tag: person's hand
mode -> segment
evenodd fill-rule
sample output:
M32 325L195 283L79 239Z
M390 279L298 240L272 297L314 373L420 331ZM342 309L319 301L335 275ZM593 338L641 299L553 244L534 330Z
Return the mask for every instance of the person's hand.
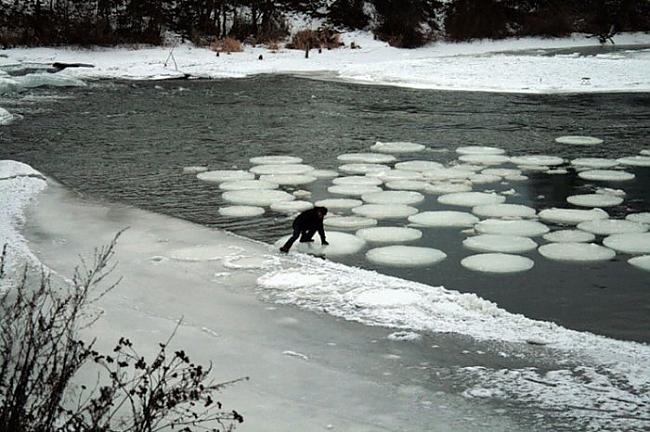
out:
M322 243L324 245L329 245L329 242L328 242L324 240Z

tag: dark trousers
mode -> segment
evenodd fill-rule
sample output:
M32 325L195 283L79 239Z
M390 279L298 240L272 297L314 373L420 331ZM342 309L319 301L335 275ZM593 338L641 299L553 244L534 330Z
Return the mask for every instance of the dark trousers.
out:
M282 248L283 249L288 251L292 246L295 241L300 237L300 242L308 242L312 241L312 238L316 231L312 229L304 230L298 227L294 227L292 236L289 238Z

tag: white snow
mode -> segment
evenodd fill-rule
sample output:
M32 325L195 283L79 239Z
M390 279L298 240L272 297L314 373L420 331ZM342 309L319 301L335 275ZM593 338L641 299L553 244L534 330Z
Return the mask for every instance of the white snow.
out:
M387 163L391 163L396 161L396 157L392 155L388 154L370 153L348 153L337 156L337 159L344 162L355 163L383 164Z
M642 255L644 256L639 256L628 259L628 263L642 270L649 271L650 271L650 255Z
M272 156L261 156L250 158L249 161L251 164L258 165L266 165L289 164L301 164L303 161L303 159L298 157L293 156L281 155L276 155Z
M557 208L551 208L540 211L538 215L540 219L546 222L570 225L576 225L582 222L590 220L605 219L610 216L603 209L596 208L589 210Z
M326 190L333 194L341 195L358 196L358 197L368 193L379 192L383 190L380 187L371 185L340 184L338 185L331 186Z
M437 249L424 247L394 245L371 249L366 254L366 258L371 262L383 265L399 267L414 267L431 265L439 262L445 259L447 255L443 252Z
M466 212L451 211L427 211L408 217L409 222L424 227L471 227L480 221L476 216Z
M357 175L361 174L362 175L370 173L377 173L387 171L391 169L388 165L372 163L353 163L351 164L345 164L338 167L338 170L344 173L349 174Z
M616 196L607 194L597 193L592 194L586 194L567 196L567 202L574 205L584 207L611 207L619 205L623 202L623 198Z
M349 209L360 206L364 203L360 200L340 198L342 199L333 198L331 199L326 199L314 202L316 206L325 207L329 209Z
M329 245L322 245L317 238L313 242L307 243L300 243L298 239L292 247L291 251L295 251L313 255L333 257L355 254L365 247L365 241L352 234L334 231L326 231L326 238ZM278 248L282 246L287 240L291 236L287 235L276 241L274 245Z
M635 222L646 224L650 224L650 212L642 212L638 213L633 213L629 214L626 216L626 220L634 221Z
M634 179L635 175L631 173L625 171L607 170L589 170L577 173L579 177L586 180L599 181L628 181Z
M535 217L536 211L534 208L520 204L509 204L503 203L501 204L492 204L477 206L472 208L472 213L480 217L497 218L530 218Z
M571 160L572 165L580 168L601 169L611 168L620 164L617 160L604 158L586 158L576 158Z
M397 219L406 218L419 212L417 208L401 204L366 204L353 208L352 209L352 213L361 216L379 220L388 219Z
M543 256L551 260L583 262L604 261L610 260L614 258L616 254L613 250L607 248L593 243L571 242L564 242L560 243L551 243L543 245L538 248L538 252Z
M616 234L606 237L603 241L604 245L619 252L636 255L649 254L650 252L650 233L625 233L621 234Z
M384 182L380 178L367 176L342 176L344 177L339 177L332 180L332 183L336 185L356 185L379 186Z
M298 174L266 174L259 177L260 180L265 182L278 184L279 185L302 185L312 183L318 179L310 175Z
M168 252L168 257L174 260L183 261L193 261L197 262L206 261L218 261L223 259L228 256L232 256L240 253L244 250L240 248L229 248L219 244L212 245L201 245L193 246L172 250Z
M382 142L378 141L369 148L373 151L383 153L410 153L423 151L426 147L424 145L411 142Z
M309 172L314 170L315 168L309 165L303 164L285 164L273 164L257 165L251 168L249 172L260 175L268 175L272 174L283 175L296 175L305 174Z
M361 196L361 199L366 202L372 204L402 204L407 205L412 204L416 204L424 200L424 197L421 193L412 191L382 191L380 192L376 192L366 193Z
M356 232L356 235L368 242L379 243L398 243L419 240L422 236L422 232L414 228L402 227L373 227L371 228L367 228L361 229Z
M278 183L268 181L260 180L240 180L236 181L227 181L220 184L219 187L220 189L225 191L236 190L253 190L272 189L276 189L279 187Z
M595 137L574 135L570 135L566 136L563 136L555 138L556 142L561 144L578 145L585 146L598 145L603 143L603 140Z
M491 204L499 204L504 202L506 198L495 193L475 192L461 192L459 193L453 193L439 196L437 200L442 204L467 207L472 207Z
M297 213L313 208L314 206L311 202L298 200L293 201L282 201L271 204L270 209L277 212L290 214Z
M236 190L223 193L222 198L226 201L241 205L258 206L263 207L268 206L279 201L292 201L296 198L294 196L286 192L278 190Z
M255 175L249 172L241 170L215 170L213 171L209 171L198 173L196 177L200 180L205 182L212 183L220 183L228 181L247 180L251 180L255 178Z
M590 242L595 239L595 235L591 233L578 230L559 230L543 235L544 239L550 242L555 242L560 243L569 242L573 243L580 242Z
M288 290L308 287L321 284L323 282L321 278L315 275L309 275L302 272L300 268L295 268L277 272L267 273L257 279L257 284L263 288L272 289Z
M348 230L356 230L362 228L373 226L377 224L377 220L369 218L357 216L335 216L326 218L325 217L324 224L326 227L330 227Z
M463 245L467 248L479 252L492 252L517 253L526 252L537 248L537 243L528 237L515 236L509 235L483 234L467 238L463 241Z
M628 220L612 219L602 219L596 220L582 222L577 225L577 228L584 231L590 232L597 235L608 235L626 233L640 233L648 231L648 226L640 223Z
M487 253L483 254L472 255L461 260L461 265L467 269L480 272L495 273L512 273L530 270L534 265L534 261L526 257L516 255L501 253Z
M82 87L87 85L84 81L65 74L35 73L19 76L11 78L16 82L18 87L28 88L32 88L45 86L68 87Z
M224 207L220 207L218 211L220 215L228 217L253 217L262 215L265 211L264 208L255 206L228 206Z
M512 156L510 159L511 163L522 166L534 165L535 166L553 166L560 165L564 163L564 159L560 157L555 156L541 155L527 155L523 156Z
M0 106L0 126L6 125L10 123L14 120L14 116L8 111Z
M623 165L633 166L646 167L650 167L650 156L638 155L640 156L633 156L625 157L617 159L618 162Z
M540 236L549 232L549 228L540 222L528 220L513 220L491 219L487 219L476 224L473 228L478 232L484 234L493 234L508 235L528 237L535 237Z
M445 167L441 163L433 161L423 160L410 160L412 161L399 162L395 164L395 169L406 171L417 171L419 172L437 169Z
M236 255L223 258L223 267L230 269L263 269L270 268L275 265L277 265L278 258L274 256L256 256Z

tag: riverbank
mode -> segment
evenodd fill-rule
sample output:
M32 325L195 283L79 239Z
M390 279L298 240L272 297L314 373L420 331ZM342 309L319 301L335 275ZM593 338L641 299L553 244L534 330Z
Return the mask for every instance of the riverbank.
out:
M463 43L440 42L418 49L398 49L376 40L368 33L354 32L341 35L346 47L333 50L313 51L307 60L303 51L282 49L271 51L263 47L246 46L243 52L217 55L210 50L191 46L134 48L37 48L4 50L0 59L0 68L7 69L20 64L91 63L95 68L69 68L56 74L85 79L166 79L190 76L197 78L232 78L261 74L334 74L335 78L351 82L428 89L499 92L542 93L650 92L650 34L640 33L616 35L616 46L603 46L602 52L580 55L581 49L599 47L598 42L583 35L566 38L529 38ZM568 48L576 49L547 54L536 50L558 50ZM352 41L361 48L350 49Z

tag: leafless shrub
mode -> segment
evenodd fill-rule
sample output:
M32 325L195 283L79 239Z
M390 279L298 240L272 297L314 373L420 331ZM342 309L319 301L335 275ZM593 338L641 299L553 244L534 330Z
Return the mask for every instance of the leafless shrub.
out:
M291 41L286 48L304 50L314 48L322 48L333 49L342 46L343 44L340 40L340 34L337 32L329 28L322 28L315 30L308 29L299 31L294 35Z
M232 53L233 52L242 52L243 48L242 43L238 40L234 38L230 37L225 38L216 40L212 43L210 47L212 51Z

